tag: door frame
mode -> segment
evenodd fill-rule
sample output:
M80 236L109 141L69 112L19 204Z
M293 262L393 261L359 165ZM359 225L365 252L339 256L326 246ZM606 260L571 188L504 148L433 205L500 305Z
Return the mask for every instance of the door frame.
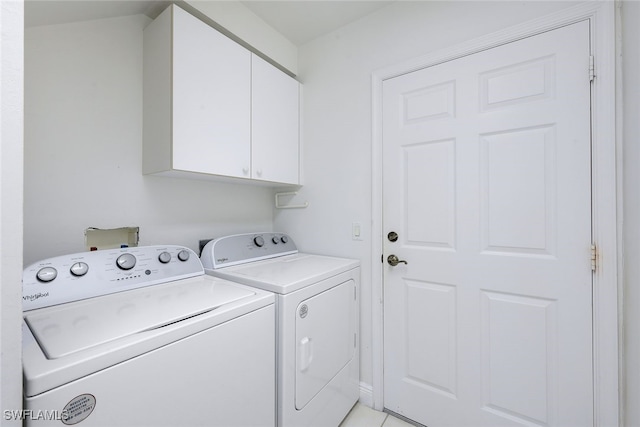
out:
M594 57L595 77L591 90L592 108L591 116L592 122L592 237L597 246L598 267L593 276L593 332L594 426L619 425L621 411L620 404L620 327L618 320L622 312L619 303L621 284L621 229L616 222L620 204L622 163L621 158L621 141L617 138L616 107L616 19L618 4L613 2L587 2L485 36L398 64L374 71L372 75L372 251L371 255L372 275L372 333L373 373L371 391L363 390L363 400L378 410L383 410L384 338L383 330L384 278L384 266L380 261L383 252L382 143L382 85L385 80L495 47L504 44L584 20L590 20L591 53Z

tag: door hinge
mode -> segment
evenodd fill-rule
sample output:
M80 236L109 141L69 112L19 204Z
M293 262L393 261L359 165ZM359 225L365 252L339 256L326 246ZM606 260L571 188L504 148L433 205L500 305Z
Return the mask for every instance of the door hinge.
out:
M590 56L589 59L589 76L590 82L593 82L595 78L596 74L595 73L595 61L594 56Z
M595 272L597 268L597 261L598 257L597 248L595 244L592 244L591 247L591 266L592 272Z

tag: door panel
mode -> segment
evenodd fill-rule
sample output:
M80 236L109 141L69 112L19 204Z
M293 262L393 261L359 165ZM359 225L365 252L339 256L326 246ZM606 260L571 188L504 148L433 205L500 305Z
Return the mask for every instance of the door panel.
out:
M559 398L554 391L556 389L557 367L554 359L557 348L557 337L556 318L557 302L537 298L488 292L482 292L481 297L482 312L481 327L482 341L487 343L482 352L483 378L483 407L503 416L515 415L515 419L528 420L545 425L549 423L548 410L555 403L551 400ZM512 390L526 390L527 399L523 399L521 394Z
M554 254L555 231L556 169L555 165L556 151L555 130L553 126L542 126L529 129L522 129L481 136L480 143L480 183L482 250L491 252L550 255ZM514 176L519 177L517 186L513 185Z
M349 362L355 356L355 336L356 314L355 285L354 280L350 280L301 302L297 308L295 321L296 331L295 406L297 410L303 409Z
M405 210L407 225L407 240L413 244L434 248L442 248L455 249L455 144L452 140L406 146L403 153L406 176L404 186L407 193Z
M590 265L591 234L589 24L585 21L384 81L383 86L383 159L384 235L395 230L400 236L397 242L385 241L385 257L393 253L409 264L385 265L384 314L384 407L430 427L524 425L588 426L593 424L592 347L592 275Z
M407 355L406 366L406 380L413 382L419 387L429 388L452 396L456 395L456 333L455 302L456 298L455 287L434 283L430 283L407 280L406 285L405 306L407 322L407 337L404 351ZM435 353L431 350L434 346L441 350Z

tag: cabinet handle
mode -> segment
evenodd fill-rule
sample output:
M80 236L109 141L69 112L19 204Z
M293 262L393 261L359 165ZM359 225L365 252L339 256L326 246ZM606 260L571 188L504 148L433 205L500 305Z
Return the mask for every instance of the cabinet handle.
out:
M262 171L261 169L257 169L256 172L257 176L261 177L262 175Z
M244 175L248 175L249 171L249 169L245 167L245 168L242 169L242 171Z

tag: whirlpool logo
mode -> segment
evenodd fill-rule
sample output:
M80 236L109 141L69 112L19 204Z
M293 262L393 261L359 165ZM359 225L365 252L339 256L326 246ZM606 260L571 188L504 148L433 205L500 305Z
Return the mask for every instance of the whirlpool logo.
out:
M49 292L39 292L34 294L28 295L24 295L23 298L24 301L33 301L37 300L41 298L45 298L49 296Z

